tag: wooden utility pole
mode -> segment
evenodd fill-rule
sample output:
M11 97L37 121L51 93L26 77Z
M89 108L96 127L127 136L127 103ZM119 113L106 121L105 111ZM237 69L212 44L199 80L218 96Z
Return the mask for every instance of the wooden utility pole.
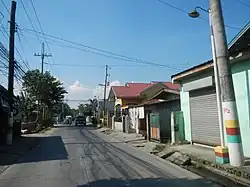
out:
M212 22L214 37L215 46L216 60L218 67L219 79L221 91L222 101L222 106L224 114L225 125L227 134L228 147L230 163L231 165L236 167L244 165L244 158L240 130L236 104L235 100L235 96L232 75L231 71L231 67L229 63L229 59L227 43L224 23L221 5L221 0L210 0L210 6Z
M14 71L15 63L14 56L15 38L15 20L16 6L16 2L14 1L13 0L11 4L10 21L10 27L9 46L9 65L8 84L8 101L10 109L10 114L8 124L8 128L6 141L7 145L12 145L13 131L13 99L14 93L13 95L14 81Z
M41 58L41 72L43 75L44 69L44 58L47 57L52 57L52 55L50 54L45 53L45 46L43 41L41 49L41 54L37 53L34 54L34 56L40 56Z

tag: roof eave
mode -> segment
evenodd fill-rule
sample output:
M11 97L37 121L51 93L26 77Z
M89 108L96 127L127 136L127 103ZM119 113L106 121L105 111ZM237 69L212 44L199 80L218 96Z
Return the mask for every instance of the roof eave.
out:
M229 49L236 43L238 39L242 37L250 27L250 20L237 35L232 39L228 45L228 49Z
M206 70L212 67L213 65L213 61L208 61L204 66L203 64L199 66L199 65L195 67L189 69L183 72L171 76L172 82L174 84L179 83L179 81L183 79L183 78L193 74L198 73L202 71Z

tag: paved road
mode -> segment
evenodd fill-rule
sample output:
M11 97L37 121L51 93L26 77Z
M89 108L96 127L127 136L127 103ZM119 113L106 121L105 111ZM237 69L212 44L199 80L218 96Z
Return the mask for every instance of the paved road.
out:
M148 154L121 142L115 140L90 127L59 127L51 136L43 138L40 145L34 149L16 164L12 166L0 175L0 187L58 187L119 187L123 186L140 187L164 187L169 186L184 187L188 186L199 187L209 187L217 185L202 180L198 176L154 156Z

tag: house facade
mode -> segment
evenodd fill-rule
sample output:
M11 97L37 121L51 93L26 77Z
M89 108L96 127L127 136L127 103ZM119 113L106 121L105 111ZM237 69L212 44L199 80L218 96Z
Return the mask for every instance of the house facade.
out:
M153 83L128 83L124 86L112 86L109 95L109 100L110 102L114 102L114 127L115 129L120 131L124 131L123 116L127 111L129 107L138 105L141 101L140 97L139 97L141 92L147 88L153 85ZM132 129L136 129L136 124L132 124L131 130Z
M215 83L213 69L213 61L209 61L181 72L172 76L172 82L181 84L180 98L181 100L181 110L183 114L185 126L185 139L193 143L204 144L204 145L215 146L221 145L221 139L219 123L218 109L217 104ZM249 144L250 140L250 96L250 87L249 83L250 79L249 75L250 71L250 50L249 46L250 42L250 25L247 25L232 41L229 45L230 64L233 81L235 95L242 139L244 155L250 157L250 148ZM227 146L227 137L224 125L223 133L224 140Z
M148 140L154 140L162 142L168 142L171 138L171 113L174 111L180 111L180 103L179 90L180 86L177 84L173 84L170 82L158 82L141 92L140 97L143 101L136 107L143 107L144 111L144 118L140 118L139 114L139 132L147 137Z

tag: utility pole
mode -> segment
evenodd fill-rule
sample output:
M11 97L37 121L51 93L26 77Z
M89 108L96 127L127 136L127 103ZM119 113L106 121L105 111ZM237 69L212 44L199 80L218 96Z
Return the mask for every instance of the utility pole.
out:
M47 57L52 57L52 55L50 54L45 53L45 47L44 42L42 43L41 54L38 53L37 55L35 52L34 56L40 56L41 58L41 72L43 75L44 69L44 58Z
M104 112L103 111L104 115L104 125L105 123L106 108L106 94L108 79L108 75L109 77L108 70L109 68L107 64L105 67L105 76L104 91L104 105L103 103L104 109L103 108Z
M15 20L16 6L16 2L14 1L13 0L11 5L10 20L10 27L9 46L9 65L8 84L8 99L10 110L10 114L8 124L7 139L6 143L8 144L6 145L12 145L13 131L13 96L14 96L13 92L14 84L14 69L15 65L14 56L15 35Z
M38 53L37 55L35 52L34 56L40 56L41 58L41 72L43 75L44 71L44 58L47 57L52 57L52 55L50 54L45 53L45 46L43 41L41 49L41 54ZM45 114L45 110L43 104L42 106L42 119L44 119Z
M222 13L221 2L220 0L210 0L210 7L213 27L214 35L215 46L218 69L222 98L222 104L224 115L225 124L227 135L228 147L230 163L233 166L239 167L244 165L244 157L241 138L240 129L238 118L237 109L235 100L235 96L232 77L231 68L229 63L229 59L227 43L224 22Z

